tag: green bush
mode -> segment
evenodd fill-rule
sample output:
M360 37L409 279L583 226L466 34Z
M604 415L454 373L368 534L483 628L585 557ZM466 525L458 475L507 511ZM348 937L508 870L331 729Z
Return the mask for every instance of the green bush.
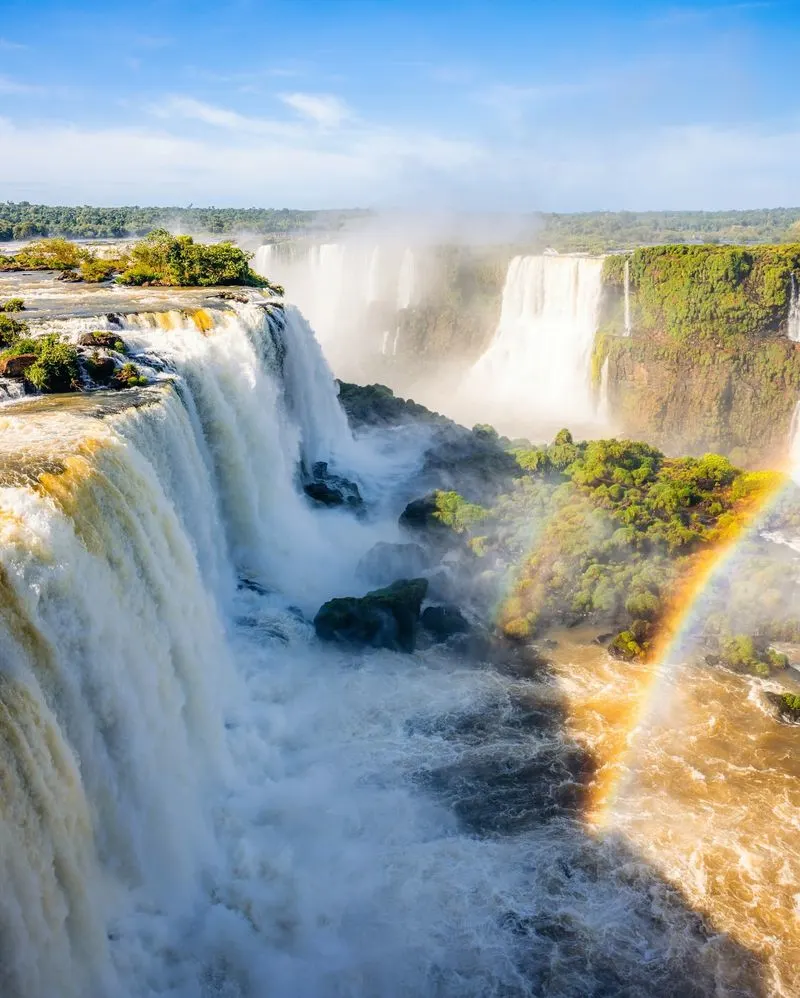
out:
M0 312L0 347L9 346L16 338L26 335L28 328L27 324Z
M60 342L57 337L42 337L39 341L38 356L36 361L25 373L25 379L38 390L45 393L67 392L76 387L79 375L78 356L77 351L71 344Z
M117 269L114 261L105 260L96 257L92 257L81 261L79 268L79 273L84 282L89 283L98 283L110 279Z
M134 285L190 286L243 285L267 288L273 291L277 289L250 269L249 262L252 256L230 242L211 244L196 243L190 236L173 236L165 230L157 229L131 248L129 265L119 277L120 283Z
M19 251L14 258L23 269L46 269L67 271L76 269L91 256L87 250L63 238L47 238L32 243Z
M17 297L8 299L5 303L0 303L0 312L4 312L8 313L13 312L18 312L24 310L24 299Z
M139 368L133 363L128 362L122 365L117 371L114 376L114 380L122 387L127 388L144 386L148 384L147 378L141 375Z

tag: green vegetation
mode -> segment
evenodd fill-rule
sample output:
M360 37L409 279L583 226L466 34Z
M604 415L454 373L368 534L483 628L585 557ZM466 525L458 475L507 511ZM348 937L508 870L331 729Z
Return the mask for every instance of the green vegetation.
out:
M786 707L793 711L800 711L800 695L788 693L784 693L781 698Z
M464 533L471 527L483 521L487 516L489 511L481 506L467 502L461 495L454 491L436 491L435 496L436 510L434 514L434 518L457 533Z
M633 336L663 337L681 343L713 338L717 343L729 341L739 336L764 337L784 332L788 318L793 276L796 281L800 272L800 243L759 247L670 245L637 249L628 256L611 256L604 261L604 283L611 293L606 296L604 330L622 333L622 295L625 262L629 260Z
M141 375L139 368L134 364L129 362L122 365L114 374L114 379L120 387L126 388L143 386L148 383L147 378Z
M44 393L66 392L71 390L77 386L79 375L78 354L76 349L70 344L62 342L57 333L41 337L33 338L18 335L9 347L0 354L0 360L23 356L35 355L36 359L25 371L25 380L35 388Z
M533 248L553 247L561 251L603 252L647 245L682 242L755 244L797 238L791 234L800 219L800 207L738 211L703 212L693 211L611 212L556 213L532 214L517 219L515 241ZM183 231L232 235L240 231L279 237L301 233L332 233L348 223L371 215L364 210L302 211L287 209L187 208L52 206L8 202L0 205L0 240L35 238L39 236L63 236L71 238L114 238L142 236L156 228L177 224ZM497 217L498 229L507 228L507 218Z
M252 256L230 242L214 244L197 243L189 236L173 236L164 229L152 231L144 240L131 247L128 265L119 278L120 283L136 285L190 286L241 285L271 288L269 282L257 275L248 265Z
M241 209L160 207L131 207L51 206L8 202L0 204L0 240L25 239L41 236L61 236L71 238L122 238L128 236L143 236L155 229L173 224L190 231L214 234L233 234L244 231L266 235L285 235L300 231L331 231L340 228L346 221L366 215L364 211L302 211L287 209Z
M23 298L16 297L15 298L11 298L5 301L5 303L0 303L0 312L6 312L6 313L23 311L25 307Z
M788 668L788 657L769 647L764 639L744 634L738 634L731 637L723 638L719 643L719 655L707 657L710 663L724 665L736 671L763 676L768 676L775 672Z
M18 338L27 334L28 327L27 324L4 313L0 313L0 347L8 347Z
M549 446L516 448L512 452L523 474L489 510L473 506L453 493L438 493L453 522L467 534L471 549L489 565L499 562L514 566L514 582L499 608L499 625L505 636L523 640L554 626L588 621L619 631L611 650L624 659L646 655L669 615L676 592L704 551L737 536L748 510L783 481L782 476L761 472L743 472L718 454L671 459L646 443L614 439L577 442L563 429ZM724 638L727 621L715 620L715 637ZM770 585L762 575L758 584L771 593Z

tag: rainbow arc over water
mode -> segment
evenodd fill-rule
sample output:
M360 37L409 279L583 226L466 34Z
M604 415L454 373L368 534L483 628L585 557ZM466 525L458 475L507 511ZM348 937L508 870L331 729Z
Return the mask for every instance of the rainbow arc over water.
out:
M723 577L745 542L762 528L765 518L793 483L788 473L764 473L759 487L736 507L716 541L693 556L689 566L673 593L670 609L662 622L658 638L649 652L646 674L628 711L618 724L619 733L591 788L588 812L591 823L601 830L612 822L620 791L631 775L631 764L639 738L650 726L659 705L663 702L666 683L672 669L686 658L705 609L704 597L712 586Z

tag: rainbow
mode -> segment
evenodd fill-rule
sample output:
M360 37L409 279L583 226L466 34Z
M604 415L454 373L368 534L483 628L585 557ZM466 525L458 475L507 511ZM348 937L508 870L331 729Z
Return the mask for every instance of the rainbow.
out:
M649 668L629 710L619 726L620 732L606 762L600 767L591 791L588 813L591 824L601 829L609 825L621 789L629 772L626 764L639 736L649 725L665 691L666 681L672 668L684 660L697 626L702 620L703 598L713 583L721 578L743 544L757 532L767 514L777 503L793 481L784 473L764 473L757 489L737 506L711 547L702 550L692 558L690 568L679 582L671 602L671 609L662 623L660 635L648 655Z

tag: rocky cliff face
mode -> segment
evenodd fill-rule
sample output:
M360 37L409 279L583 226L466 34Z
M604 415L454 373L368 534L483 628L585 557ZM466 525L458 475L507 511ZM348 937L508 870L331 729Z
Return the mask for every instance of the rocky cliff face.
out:
M603 366L607 360L607 404L616 433L647 440L672 453L720 452L751 466L774 465L785 460L794 409L800 398L800 344L791 339L800 275L800 246L790 245L747 248L724 246L683 246L643 248L628 256L608 257L604 271L605 296L593 362L593 376L598 387Z
M753 466L775 466L785 458L794 408L800 397L800 345L783 338L754 341L743 337L733 342L701 346L674 343L660 339L615 339L605 344L608 361L608 403L617 432L633 438L646 440L671 453L699 454L710 451L724 453L738 463Z

